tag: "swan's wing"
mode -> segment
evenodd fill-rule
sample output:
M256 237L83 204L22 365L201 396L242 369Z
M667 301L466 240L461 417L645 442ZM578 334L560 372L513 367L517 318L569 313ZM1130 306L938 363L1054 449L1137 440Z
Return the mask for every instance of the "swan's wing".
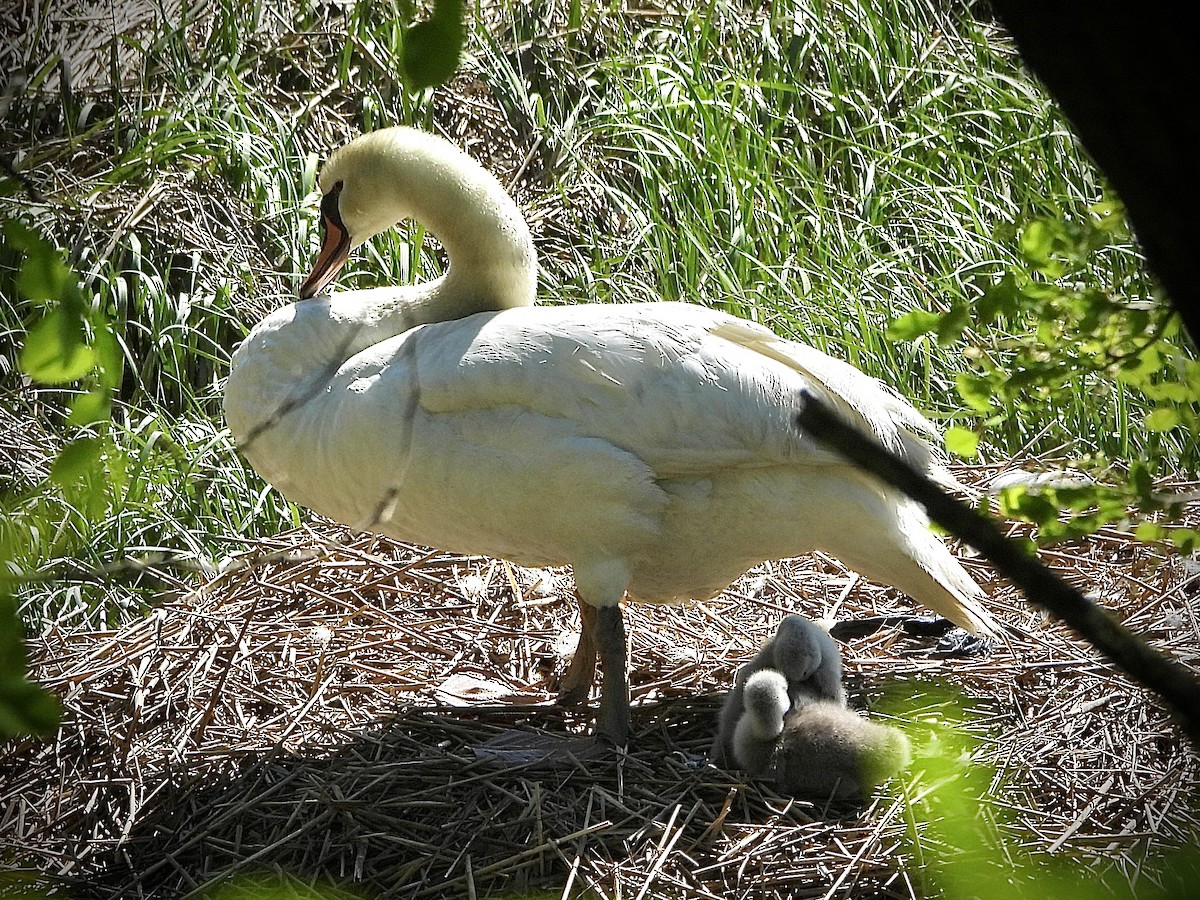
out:
M880 441L886 448L945 486L958 489L963 487L944 466L940 450L931 445L931 439L941 439L938 429L910 403L889 386L846 363L809 346L780 338L772 332L753 323L730 317L713 329L712 333L789 367L809 382L809 389L844 419Z
M815 392L843 416L923 468L929 466L929 447L919 435L933 430L919 413L878 381L810 347L781 339L766 329L695 305L662 303L625 306L588 306L514 310L437 325L437 339L424 341L417 355L421 407L432 413L448 413L515 405L574 423L581 434L604 439L642 459L662 478L738 467L840 463L841 459L793 426L804 389Z

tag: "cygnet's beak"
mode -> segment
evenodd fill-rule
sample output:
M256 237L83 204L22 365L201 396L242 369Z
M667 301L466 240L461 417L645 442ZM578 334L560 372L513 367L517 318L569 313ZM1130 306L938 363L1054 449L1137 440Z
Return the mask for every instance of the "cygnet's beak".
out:
M323 237L322 246L312 270L300 288L299 293L301 299L308 299L323 291L334 278L349 256L351 245L351 238L342 221L338 204L338 200L342 185L340 181L321 199L321 218Z

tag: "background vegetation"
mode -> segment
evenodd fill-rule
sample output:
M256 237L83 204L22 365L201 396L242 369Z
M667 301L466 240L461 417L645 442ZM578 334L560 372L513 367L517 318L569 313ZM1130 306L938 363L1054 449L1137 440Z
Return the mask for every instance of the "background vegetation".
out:
M327 151L360 131L400 122L442 131L462 141L508 182L531 218L542 256L542 303L678 299L721 307L823 348L892 384L953 430L954 446L966 453L981 435L984 459L1054 459L1097 474L1134 472L1146 497L1158 476L1192 472L1197 449L1187 430L1190 373L1121 214L1055 109L981 5L893 0L872 3L776 2L753 8L713 1L684 12L575 3L477 4L467 9L465 56L446 87L413 91L400 80L406 27L421 12L412 3L297 4L284 10L253 0L234 0L199 9L179 5L119 35L98 31L89 68L56 56L38 67L39 35L27 39L24 84L8 90L3 121L3 217L10 222L0 254L0 370L10 433L3 475L0 553L9 574L42 573L15 588L30 625L116 622L138 611L152 594L188 580L187 567L154 565L165 556L210 573L241 539L290 527L303 517L251 473L228 442L218 402L230 351L262 311L289 299L316 251L314 177ZM427 279L443 265L436 244L416 229L375 240L341 283L359 285ZM17 350L70 308L83 311L70 346L89 350L44 370ZM1077 340L1112 322L1120 340L1096 349ZM1091 361L1063 366L1055 348ZM1051 524L1057 508L1025 510Z

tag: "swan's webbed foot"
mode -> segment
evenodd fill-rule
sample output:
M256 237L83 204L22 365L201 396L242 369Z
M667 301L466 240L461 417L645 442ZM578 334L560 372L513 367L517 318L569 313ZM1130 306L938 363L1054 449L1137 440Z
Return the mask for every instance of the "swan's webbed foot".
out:
M842 641L868 636L886 627L900 628L906 635L921 638L938 638L935 649L928 651L928 655L943 658L981 656L988 656L994 648L994 639L968 632L944 617L921 615L887 615L840 621L830 628L831 635Z
M990 638L980 635L976 635L956 627L941 637L934 650L930 652L930 656L941 657L985 657L991 654L994 648L994 643Z

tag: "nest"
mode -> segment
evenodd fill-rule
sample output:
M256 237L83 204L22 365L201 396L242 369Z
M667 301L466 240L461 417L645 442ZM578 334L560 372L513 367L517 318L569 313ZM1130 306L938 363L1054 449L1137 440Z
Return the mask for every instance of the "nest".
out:
M470 896L548 886L564 895L659 897L917 897L925 894L920 866L905 849L905 785L900 778L862 806L830 806L778 795L770 786L705 763L721 698L737 670L788 610L841 619L914 611L904 596L868 583L821 554L758 567L715 600L682 608L628 607L634 711L629 755L569 756L552 765L505 761L483 751L505 735L584 733L589 713L554 706L556 681L574 644L579 621L568 574L440 553L320 524L256 545L204 585L165 599L145 618L111 632L48 633L33 642L35 677L63 698L64 724L54 740L11 742L0 757L0 859L39 883L78 897L181 897L245 874L279 873L385 897ZM981 761L995 766L991 803L1005 807L1015 841L1121 870L1134 882L1147 859L1194 838L1197 759L1156 702L1059 626L1046 623L980 562L967 560L1001 618L1029 635L980 657L941 658L928 642L889 628L842 644L852 705L871 709L889 685L952 684L968 699ZM1193 603L1197 574L1184 563L1117 534L1104 534L1045 556L1164 650L1195 666L1200 643Z

